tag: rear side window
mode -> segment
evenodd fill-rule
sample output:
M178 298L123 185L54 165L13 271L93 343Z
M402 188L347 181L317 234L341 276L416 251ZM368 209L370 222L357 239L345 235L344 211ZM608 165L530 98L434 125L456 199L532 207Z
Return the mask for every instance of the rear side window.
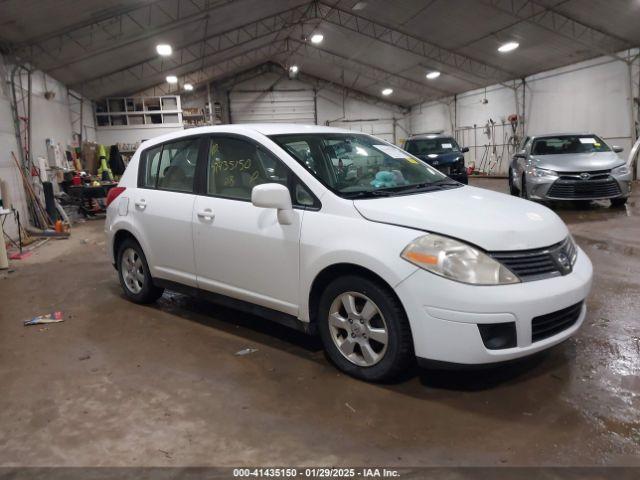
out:
M182 141L164 144L159 167L157 188L163 190L167 190L183 192L193 192L193 188L199 145L199 138L191 138Z
M140 186L148 188L156 188L157 176L159 162L162 150L162 145L145 150L142 154L141 163L143 171L141 177Z
M146 188L192 193L194 186L194 181L200 138L196 137L157 146L143 151L141 158L141 168L139 186Z

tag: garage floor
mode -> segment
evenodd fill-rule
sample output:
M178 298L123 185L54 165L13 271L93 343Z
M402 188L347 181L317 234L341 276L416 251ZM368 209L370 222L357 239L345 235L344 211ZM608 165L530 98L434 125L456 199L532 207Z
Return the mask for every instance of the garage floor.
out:
M609 209L607 201L586 209L556 208L595 264L595 281L585 325L577 336L547 354L518 365L486 371L464 372L414 371L396 385L370 385L341 375L328 363L315 340L254 317L168 293L155 307L136 306L124 300L112 266L105 260L101 221L92 221L75 228L70 240L50 241L28 260L13 263L14 272L0 276L0 465L343 465L640 465L640 241L640 185L625 209ZM64 311L66 322L47 326L22 327L22 320L57 309ZM506 180L476 180L474 184L506 192ZM259 351L240 357L234 353L251 346Z

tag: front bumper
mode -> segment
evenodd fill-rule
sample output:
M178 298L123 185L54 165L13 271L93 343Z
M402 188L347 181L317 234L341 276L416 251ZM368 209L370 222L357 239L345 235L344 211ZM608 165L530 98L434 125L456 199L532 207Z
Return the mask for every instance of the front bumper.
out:
M624 175L614 175L610 174L587 180L582 180L578 177L572 176L535 177L530 175L526 176L526 186L529 199L547 201L570 200L590 200L624 198L628 197L631 193L632 177L630 172Z
M557 334L537 341L532 341L532 322L533 318L563 309L583 301L590 291L592 278L592 265L586 254L580 248L573 271L569 275L510 285L494 286L475 286L452 281L419 269L398 285L395 289L407 313L412 331L416 356L421 359L467 365L497 363L530 355L562 342L579 329L586 315L586 309L583 305L575 324ZM491 324L515 322L517 343L515 347L496 350L486 349L477 324Z
M439 165L430 164L436 169L450 178L454 180L464 184L468 184L468 176L464 168L460 169L460 162L454 162L456 163L438 164Z

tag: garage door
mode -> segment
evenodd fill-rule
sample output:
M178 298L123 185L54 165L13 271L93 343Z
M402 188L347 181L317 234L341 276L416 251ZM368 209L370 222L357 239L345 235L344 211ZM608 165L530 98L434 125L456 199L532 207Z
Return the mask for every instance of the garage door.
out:
M230 96L230 107L232 123L269 123L273 122L315 124L315 103L313 90L276 90L267 92L249 91L231 91Z

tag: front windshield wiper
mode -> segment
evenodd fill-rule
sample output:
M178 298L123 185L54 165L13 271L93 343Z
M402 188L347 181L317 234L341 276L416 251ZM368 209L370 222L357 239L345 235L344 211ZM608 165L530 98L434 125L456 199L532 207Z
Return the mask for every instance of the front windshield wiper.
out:
M366 191L348 192L342 192L343 195L348 198L362 198L375 196L382 197L387 197L406 194L409 191L422 191L439 190L445 188L458 187L463 185L449 178L444 179L433 182L427 182L397 187L391 187L387 189L382 189Z
M444 178L446 179L439 180L431 184L433 184L443 186L461 186L461 183L451 179L448 178Z
M350 199L355 198L362 198L374 196L383 197L388 197L396 195L397 193L396 191L386 190L363 190L365 191L347 192L341 192L343 196Z
M409 185L402 187L401 192L412 191L427 191L435 189L440 189L450 187L457 187L462 185L460 183L453 180L447 178L433 182L427 182Z

